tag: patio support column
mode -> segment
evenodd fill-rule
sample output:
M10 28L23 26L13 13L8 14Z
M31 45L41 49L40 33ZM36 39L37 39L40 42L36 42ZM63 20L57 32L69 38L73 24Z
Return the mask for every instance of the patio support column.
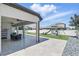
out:
M0 17L0 55L1 53L1 15Z
M18 35L18 26L16 26L16 29Z
M36 42L40 42L39 37L39 31L40 27L39 29L40 25L39 27L39 21L37 21L36 26Z
M25 39L25 34L24 25L22 25L23 29L23 39Z
M23 48L26 48L25 39L25 31L24 27L25 29L24 25L22 25L22 29L23 35L22 34L23 44Z

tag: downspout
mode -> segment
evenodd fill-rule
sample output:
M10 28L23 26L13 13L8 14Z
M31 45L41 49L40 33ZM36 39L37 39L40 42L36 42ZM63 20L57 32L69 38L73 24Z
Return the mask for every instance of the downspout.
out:
M0 17L0 56L1 54L1 15Z

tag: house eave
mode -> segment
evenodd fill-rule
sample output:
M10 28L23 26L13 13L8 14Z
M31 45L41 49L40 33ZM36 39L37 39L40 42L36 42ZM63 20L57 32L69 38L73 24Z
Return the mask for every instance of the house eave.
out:
M39 19L41 22L42 18L40 15L40 14L37 13L32 10L29 9L16 3L2 3L4 4L17 9L21 10L25 12L27 12L40 18Z

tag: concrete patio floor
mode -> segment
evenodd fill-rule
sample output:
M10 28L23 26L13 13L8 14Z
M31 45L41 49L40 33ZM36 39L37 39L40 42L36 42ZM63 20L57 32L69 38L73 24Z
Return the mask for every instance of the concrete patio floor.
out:
M54 39L50 39L50 40L45 41L36 45L32 46L28 48L26 48L17 52L13 53L9 55L6 56L62 56L63 51L67 41L63 40Z
M7 55L18 51L28 47L32 46L39 43L36 42L36 36L31 36L27 35L26 34L25 39L18 40L14 41L5 39L2 40L2 50L1 55ZM44 38L40 38L40 42L42 42L47 40L49 39Z

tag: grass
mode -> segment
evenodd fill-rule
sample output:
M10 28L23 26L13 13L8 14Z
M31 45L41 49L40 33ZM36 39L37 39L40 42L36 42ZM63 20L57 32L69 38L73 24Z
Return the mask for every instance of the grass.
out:
M66 35L57 35L59 36L48 34L44 35L46 34L41 34L41 36L51 38L59 39L63 40L67 40L68 38L68 36Z
M25 34L30 34L35 35L37 33L28 32Z
M40 36L48 38L53 38L63 40L68 40L68 36L66 35L58 35L58 36L50 34L40 34ZM27 34L30 34L35 35L36 33L27 32Z

